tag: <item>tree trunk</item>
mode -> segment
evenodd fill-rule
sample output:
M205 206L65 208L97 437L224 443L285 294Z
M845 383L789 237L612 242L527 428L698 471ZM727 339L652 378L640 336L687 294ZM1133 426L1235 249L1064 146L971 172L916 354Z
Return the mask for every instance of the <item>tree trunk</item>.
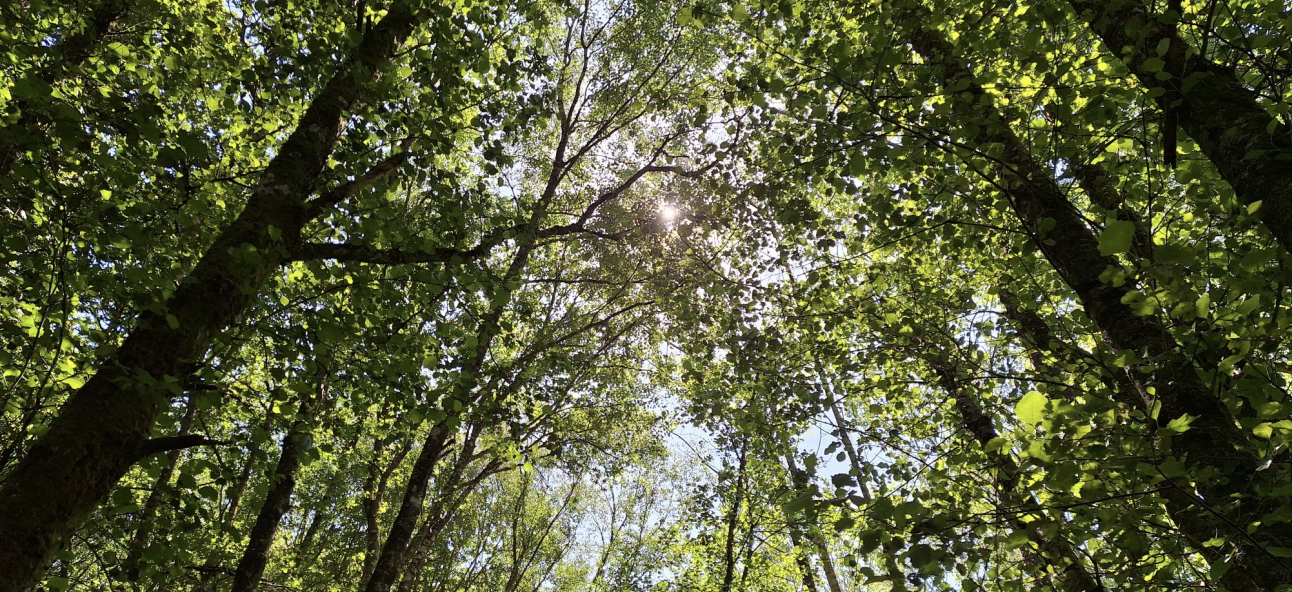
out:
M388 592L404 563L405 553L421 515L431 475L450 442L452 432L442 423L431 428L410 474L401 505L380 554L379 559L365 587L366 592Z
M1136 316L1122 301L1130 287L1109 285L1099 278L1106 268L1119 265L1113 258L1100 255L1097 240L1048 171L1039 166L993 106L990 98L939 32L920 29L923 14L907 14L911 46L928 61L942 85L963 89L967 99L954 102L960 117L975 122L968 141L979 146L1000 145L1004 148L993 174L1037 246L1081 300L1085 310L1116 350L1133 353L1156 363L1145 384L1155 387L1163 421L1188 415L1195 418L1188 435L1173 439L1173 453L1218 472L1227 478L1202 480L1195 484L1184 478L1171 481L1176 486L1163 492L1170 514L1196 549L1214 562L1224 550L1202 545L1222 533L1233 533L1233 543L1246 565L1228 571L1223 582L1233 590L1273 590L1289 580L1281 561L1265 552L1264 546L1287 547L1292 545L1292 524L1269 524L1247 536L1230 525L1252 523L1277 506L1288 503L1288 499L1260 499L1256 476L1261 460L1246 449L1247 439L1222 401L1203 383L1193 366L1177 352L1177 346L1167 329L1153 318ZM1055 222L1044 238L1037 233L1043 222ZM1199 499L1208 500L1208 508L1199 507Z
M256 462L256 457L259 452L259 445L253 443L249 449L246 460L229 497L229 502L227 507L222 513L220 524L222 531L229 531L240 510L242 502L247 490Z
M1147 88L1163 88L1167 91L1155 99L1163 109L1173 113L1181 126L1197 144L1245 205L1261 202L1258 213L1271 233L1285 249L1292 250L1292 167L1287 159L1292 153L1292 140L1288 129L1258 103L1255 95L1229 70L1196 53L1176 33L1175 25L1154 14L1139 0L1070 0L1069 4L1090 23L1091 29ZM1149 58L1159 58L1166 63L1159 71L1171 74L1166 81L1157 80L1157 72L1145 67ZM1165 54L1159 56L1158 47L1167 47Z
M302 227L307 221L305 199L310 195L347 120L348 112L381 66L388 62L419 21L410 2L395 2L379 24L369 29L353 55L320 92L264 172L240 216L220 234L168 300L159 302L161 312L145 311L115 353L103 361L88 382L71 394L46 432L0 487L0 592L18 592L33 587L56 554L140 455L164 402L172 396L165 382L190 374L218 334L235 321L300 240Z
M818 556L829 587L831 592L843 592L839 581L828 543L815 524L805 524L809 538L816 547ZM794 454L791 449L785 454L786 466L793 481L803 489L807 486L807 474L799 468L794 458Z
M381 552L380 521L381 507L390 477L411 449L412 440L405 440L391 461L383 468L380 462L380 455L388 442L384 439L374 442L374 455L368 466L369 473L365 483L365 495L363 503L366 526L365 534L367 543L361 581L366 581L371 577Z
M465 484L461 484L462 476L469 465L475 458L474 453L478 432L474 430L463 443L457 460L451 472L440 488L442 492L433 502L427 513L430 517L416 537L412 545L410 555L402 568L399 584L397 588L398 592L412 592L425 564L430 548L453 517L463 501L483 479L494 473L500 465L496 460L489 463L476 475Z
M165 488L169 486L181 451L176 450L167 453L162 470L158 476L142 510L139 525L129 545L129 551L124 564L132 579L137 578L137 572L143 551L148 547L155 524L157 511L161 504ZM191 393L177 435L189 435L197 409L195 395Z
M849 432L850 427L844 415L840 405L842 397L836 396L835 391L819 355L814 352L814 367L829 400L830 410L838 428L838 434L846 455L855 473L859 490L863 499L868 503L872 497L866 482L859 455Z
M940 385L954 400L961 419L962 428L973 436L988 457L993 459L1002 476L997 483L998 494L1006 506L1026 509L1027 513L1040 519L1030 525L1022 520L1022 513L1014 512L1006 519L1016 531L1024 532L1037 547L1037 558L1048 565L1060 576L1060 589L1066 592L1104 592L1105 588L1085 567L1078 553L1068 541L1060 536L1047 535L1044 526L1055 522L1031 495L1019 495L1017 490L1020 471L1009 455L988 451L988 444L999 436L991 421L973 394L964 389L954 370L941 360L936 360L933 365Z
M746 445L742 442L738 460L735 489L730 509L726 518L727 534L725 542L724 567L724 574L720 588L720 592L731 592L733 588L735 573L736 532L739 524L740 509L743 503L745 492L747 449Z
M797 548L798 546L791 542L791 547L795 555L795 560L800 570L804 587L807 592L818 592L813 572L813 568L810 562L808 553Z
M296 481L296 473L300 466L300 455L308 450L310 435L314 417L324 404L326 391L321 380L319 390L312 399L303 397L300 406L301 417L294 422L289 431L283 438L279 460L270 479L273 486L267 494L250 534L247 546L235 570L231 592L254 592L261 581L268 559L269 553L282 518L290 509Z
M1005 309L1005 316L1020 331L1034 366L1038 372L1053 371L1045 362L1043 353L1048 352L1062 357L1078 367L1085 367L1092 371L1108 377L1107 388L1113 399L1132 408L1150 406L1151 402L1133 374L1133 368L1108 368L1087 350L1056 337L1044 320L1034 311L1026 309L1008 287L1002 287L998 292L998 297Z

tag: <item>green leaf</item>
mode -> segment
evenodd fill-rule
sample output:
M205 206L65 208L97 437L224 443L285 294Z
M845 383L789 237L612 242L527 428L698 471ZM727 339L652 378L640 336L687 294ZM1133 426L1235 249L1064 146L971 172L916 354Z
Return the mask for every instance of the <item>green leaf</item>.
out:
M1011 550L1019 548L1026 544L1029 540L1027 532L1023 530L1016 530L1007 537L1004 547Z
M1033 425L1039 424L1045 417L1045 408L1049 400L1042 394L1035 391L1031 391L1026 394L1017 404L1015 408L1016 416L1021 422Z
M1161 429L1174 433L1182 433L1190 429L1190 425L1196 418L1188 414L1185 414L1172 420L1165 426Z
M806 491L784 505L785 512L792 513L806 509L812 502L814 497L811 491Z
M1189 247L1172 244L1163 244L1155 247L1153 251L1153 258L1157 263L1166 264L1188 264L1196 261L1196 253Z
M1128 252L1130 250L1135 231L1135 226L1133 222L1120 220L1113 220L1108 222L1106 227L1100 235L1098 240L1100 253L1105 256Z
M1052 460L1052 457L1044 450L1044 442L1040 441L1035 441L1030 444L1027 452L1029 456L1043 462L1048 462Z

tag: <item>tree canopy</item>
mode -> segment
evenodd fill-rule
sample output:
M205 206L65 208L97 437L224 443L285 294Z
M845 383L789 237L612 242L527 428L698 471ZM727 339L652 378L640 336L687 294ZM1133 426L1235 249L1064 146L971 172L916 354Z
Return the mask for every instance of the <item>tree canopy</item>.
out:
M1292 297L1292 126L1292 7L1252 0L1003 2L987 0L520 1L18 0L0 8L0 411L0 592L50 591L701 592L1292 590Z

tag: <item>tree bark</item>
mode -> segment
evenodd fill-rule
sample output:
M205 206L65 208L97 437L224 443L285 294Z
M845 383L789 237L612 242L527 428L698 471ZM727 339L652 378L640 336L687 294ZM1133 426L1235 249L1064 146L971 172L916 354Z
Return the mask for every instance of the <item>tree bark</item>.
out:
M1292 163L1292 137L1287 126L1283 125L1258 103L1255 96L1232 72L1201 55L1189 55L1195 50L1179 37L1173 22L1154 14L1139 0L1070 0L1069 4L1089 23L1092 30L1117 57L1121 58L1145 87L1166 89L1156 100L1163 109L1173 113L1179 125L1197 144L1245 205L1263 202L1257 213L1284 249L1292 249ZM1165 82L1157 79L1158 72L1146 67L1146 61L1158 57L1166 64L1159 71L1171 74ZM1169 49L1160 57L1157 48L1164 45Z
M1260 498L1257 476L1261 460L1247 449L1248 440L1223 402L1209 390L1187 358L1181 355L1168 330L1152 317L1138 317L1121 301L1131 288L1105 283L1100 277L1106 269L1119 266L1115 258L1100 255L1097 240L1048 170L1040 166L994 107L991 99L940 33L921 28L923 14L907 14L910 45L929 62L936 79L945 87L966 89L957 93L955 108L960 117L975 122L968 141L980 147L1001 146L1000 163L993 170L996 184L1003 189L1020 221L1032 234L1036 246L1080 299L1088 317L1101 329L1113 348L1154 362L1145 384L1155 387L1161 418L1168 420L1187 415L1195 417L1188 435L1173 439L1172 452L1225 477L1202 480L1173 479L1174 487L1163 491L1169 512L1198 552L1216 561L1223 550L1202 545L1222 533L1229 533L1244 565L1227 571L1223 583L1234 590L1272 590L1288 582L1289 573L1283 562L1263 550L1265 546L1286 547L1292 545L1292 524L1269 524L1250 534L1231 525L1252 523L1289 499ZM1041 237L1042 221L1055 223L1050 231Z
M317 95L262 176L241 214L215 240L169 300L159 302L161 312L145 311L117 351L105 359L87 383L71 394L48 430L0 487L0 592L20 592L33 586L59 550L138 458L164 403L173 395L167 384L192 372L217 335L236 320L298 242L305 222L305 202L334 148L350 110L376 72L389 61L419 21L411 2L395 2L380 23L368 30L354 54Z
M282 441L280 457L271 478L273 486L268 493L251 531L247 546L235 570L231 592L254 592L262 579L271 547L283 516L290 510L301 454L307 451L314 415L324 403L325 390L320 383L320 388L313 398L301 401L301 417L295 421Z
M1047 352L1061 356L1079 367L1083 365L1100 374L1108 373L1108 391L1114 400L1133 408L1151 405L1142 387L1133 376L1133 368L1108 368L1087 350L1061 339L1054 335L1048 324L1034 311L1024 308L1008 287L1002 287L998 292L998 297L1005 309L1005 316L1020 331L1037 372L1053 371L1045 362L1043 352Z
M859 455L850 435L850 427L840 405L842 398L835 396L835 390L822 362L819 354L814 352L814 366L815 370L829 401L829 407L838 429L838 434L846 455L855 473L859 490L863 499L869 503L871 494L865 482L865 477Z
M1066 592L1104 592L1105 588L1086 568L1080 556L1071 543L1060 536L1047 536L1044 526L1055 522L1033 496L1017 492L1020 471L1009 455L988 451L988 444L999 436L989 416L984 412L975 396L964 388L954 369L941 360L935 360L934 368L940 385L954 400L961 419L962 428L973 436L988 457L993 459L1002 476L997 482L998 493L1007 507L1020 508L1041 519L1029 525L1022 520L1022 513L1013 512L1006 520L1017 531L1024 532L1037 547L1038 558L1049 565L1058 575L1061 589Z
M828 542L815 524L805 524L811 542L816 546L818 555L830 592L843 592L829 547ZM791 449L785 454L786 466L792 479L800 492L808 485L808 475L799 468L794 458L794 454Z
M1139 214L1125 205L1122 193L1116 188L1110 175L1101 166L1094 164L1078 164L1071 167L1073 177L1092 202L1111 212L1116 212L1118 219L1132 222L1135 227L1133 236L1131 253L1142 260L1152 262L1155 247L1151 230Z
M406 551L422 512L430 478L436 465L450 443L452 432L442 423L432 427L421 449L410 474L401 505L380 554L379 559L365 587L365 592L388 592L403 565Z
M791 546L795 555L795 561L799 568L801 573L802 581L807 592L818 592L812 566L810 562L808 553L804 552L797 548L798 546L791 542Z
M500 465L496 460L490 462L478 473L463 485L462 478L468 465L476 458L474 453L478 432L473 428L462 444L458 457L451 472L439 487L441 492L428 510L429 518L415 538L411 548L411 554L401 569L398 592L412 592L425 564L430 548L453 517L463 501L483 479L495 473Z
M380 462L380 455L388 441L379 439L375 444L374 455L368 466L369 473L365 482L363 506L367 529L365 533L367 543L361 580L366 581L370 578L376 566L381 550L380 523L381 506L390 476L410 451L412 442L408 439L403 443L393 459L383 468Z
M726 517L727 534L725 542L723 579L720 588L720 592L731 592L734 584L736 559L735 555L736 545L736 533L739 523L740 509L744 502L746 482L747 452L747 445L742 441L738 459L735 490L730 509Z

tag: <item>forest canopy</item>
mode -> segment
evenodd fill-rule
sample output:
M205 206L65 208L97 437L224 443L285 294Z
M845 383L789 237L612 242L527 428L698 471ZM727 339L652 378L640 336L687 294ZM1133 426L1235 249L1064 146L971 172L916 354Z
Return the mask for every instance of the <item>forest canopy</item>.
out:
M837 0L499 2L476 0L13 0L0 10L0 591L706 592L1292 590L1292 269L1292 5L1248 0Z

